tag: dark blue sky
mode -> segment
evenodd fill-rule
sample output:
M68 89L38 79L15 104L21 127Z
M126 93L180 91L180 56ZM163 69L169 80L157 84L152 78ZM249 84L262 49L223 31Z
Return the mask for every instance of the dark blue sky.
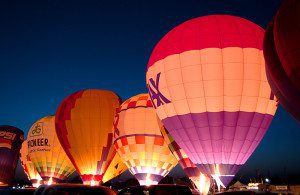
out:
M80 1L47 0L39 1L23 1L3 0L0 4L0 99L0 124L7 124L14 125L24 130L26 134L31 125L37 120L47 115L53 114L62 99L69 94L81 89L94 88L113 90L121 96L124 100L139 93L146 92L145 83L145 68L152 49L162 36L178 24L195 17L210 14L230 14L243 17L265 27L272 17L280 2L279 0L184 0L180 1L168 0L155 0L102 1L98 0ZM284 168L291 173L295 172L300 173L300 123L298 123L280 107L268 132L262 142L239 174L254 173L256 168L266 171L282 173Z

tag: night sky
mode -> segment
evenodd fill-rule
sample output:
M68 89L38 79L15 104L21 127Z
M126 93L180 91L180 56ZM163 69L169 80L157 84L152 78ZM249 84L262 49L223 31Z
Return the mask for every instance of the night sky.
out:
M82 89L95 88L115 91L124 100L136 94L146 92L145 81L145 71L148 59L153 48L163 35L182 22L195 17L210 14L229 14L243 17L265 27L271 19L280 3L280 0L186 0L182 1L166 0L139 0L117 1L113 0L105 1L96 0L82 1L64 1L60 0L24 1L3 0L0 4L0 90L0 124L7 124L19 127L27 134L30 127L35 121L47 115L54 114L59 103L69 94ZM289 174L300 174L300 124L291 117L283 108L279 107L271 126L257 149L239 173L239 175L255 174L255 170L259 169L262 173L283 174L284 170Z

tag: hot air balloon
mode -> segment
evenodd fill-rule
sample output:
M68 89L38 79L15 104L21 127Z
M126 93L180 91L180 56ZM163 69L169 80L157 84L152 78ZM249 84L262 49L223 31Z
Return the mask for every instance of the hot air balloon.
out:
M92 90L82 90L72 94L63 100L63 101L59 106L56 113L56 130L61 144L76 168L82 179L84 184L93 185L98 185L102 182L103 176L107 167L109 151L112 145L113 131L113 123L116 110L119 106L121 100L116 94L111 91L91 89Z
M50 184L55 183L59 183L65 181L75 170L73 165L64 151L57 137L55 129L55 116L46 116L33 124L28 133L27 140L26 140L28 148L28 155L34 166L45 183Z
M300 20L298 16L300 9L300 2L296 0L288 0L283 2L272 22L269 25L265 33L264 46L264 53L266 64L267 77L273 92L283 107L296 119L300 122L300 105L299 101L300 97L300 60L299 56L300 54L299 50L300 46L300 28L299 24Z
M227 186L239 169L247 160L262 139L270 124L277 107L277 102L266 79L264 59L262 49L264 30L257 25L243 18L227 15L209 15L190 20L176 27L164 36L155 47L149 59L146 76L146 81L153 104L159 117L164 125L176 142L186 153L191 160L201 171L212 175L220 186Z
M163 126L157 117L148 94L139 94L127 100L121 105L116 117L115 122L114 145L122 160L126 165L131 173L134 175L141 185L151 185L156 184L173 169L177 162L169 149L162 136L160 130Z
M196 186L201 194L207 194L210 188L210 176L207 175L201 172L195 164L190 160L186 154L179 146L165 128L162 128L161 131L162 134L166 143L173 154L181 166L186 175L189 177Z
M22 143L24 139L24 132L21 130L15 127L6 125L1 125L0 128L0 186L3 185L7 185L11 184L13 178L14 178L16 166L18 161L19 153L21 146Z
M26 140L22 143L22 146L20 152L20 158L21 164L28 178L32 184L33 187L37 187L42 183L42 179L38 173L28 154L28 146Z
M127 170L127 168L125 164L122 161L119 155L116 151L114 147L111 147L111 156L113 156L108 158L111 159L107 164L108 164L107 168L103 177L103 183L104 183L118 176L123 173L123 172Z

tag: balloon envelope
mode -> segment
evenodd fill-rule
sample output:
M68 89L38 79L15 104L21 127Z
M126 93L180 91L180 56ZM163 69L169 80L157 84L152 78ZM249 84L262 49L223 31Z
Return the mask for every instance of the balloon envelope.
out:
M157 117L148 94L139 94L127 100L121 105L116 117L115 122L114 145L121 158L128 168L130 172L134 175L141 185L149 185L156 184L173 169L177 162L169 149L162 136L160 130L163 126Z
M48 116L39 120L33 124L28 133L26 142L28 147L28 154L30 159L34 165L39 174L42 178L44 182L51 184L52 182L57 183L64 181L76 170L73 165L64 151L60 143L56 134L55 127L55 116Z
M266 61L266 72L269 84L270 84L272 91L278 99L281 105L295 118L300 121L300 107L300 101L299 103L300 95L300 91L297 91L282 66L279 58L277 54L275 45L274 41L273 30L273 23L270 23L265 33L264 40L264 54Z
M15 171L18 160L20 148L22 143L24 139L24 132L21 130L15 127L6 125L1 125L0 128L0 186L3 185L11 184L15 174Z
M285 72L288 76L296 89L300 92L300 19L299 15L300 9L300 2L297 0L284 0L277 13L274 20L274 39L275 47L283 68Z
M266 79L264 59L262 51L262 45L264 30L257 25L245 19L227 15L211 15L192 19L176 27L164 36L155 47L149 59L146 76L146 80L151 98L157 113L166 128L180 147L184 150L189 158L204 172L211 174L220 184L227 186L239 169L246 161L258 145L269 126L277 107L277 103Z
M28 153L28 145L26 139L22 144L22 146L20 152L20 159L22 167L28 178L32 184L33 187L37 187L39 186L42 179L34 166L33 162L31 161L29 156Z
M76 92L64 99L58 108L56 114L56 130L61 144L76 168L82 179L84 184L97 185L101 183L109 161L108 156L112 143L113 122L116 111L120 104L120 99L116 94L111 91L91 89L93 90L84 90Z
M299 1L295 0L289 0L283 2L274 19L269 25L265 33L264 44L264 54L266 61L266 65L267 77L273 92L286 110L296 119L300 122L300 105L299 101L300 97L300 60L299 56L300 54L299 50L300 46L300 27L299 23L300 21L299 17L300 5Z

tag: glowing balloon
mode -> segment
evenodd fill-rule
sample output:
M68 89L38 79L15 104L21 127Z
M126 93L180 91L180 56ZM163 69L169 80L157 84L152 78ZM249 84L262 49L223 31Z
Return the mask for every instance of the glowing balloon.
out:
M21 146L22 143L24 139L24 135L23 131L15 127L6 125L1 125L0 128L0 186L2 185L6 185L11 184L13 178L14 178L16 166L18 161L19 153Z
M178 161L181 166L183 170L196 186L201 194L207 194L210 188L210 176L207 175L201 172L197 166L190 160L186 154L179 146L165 128L162 128L161 131L162 134L166 143L173 154Z
M119 106L121 100L116 94L111 91L91 89L93 90L81 90L65 98L58 108L56 114L56 130L61 144L69 157L73 163L85 184L94 185L98 185L102 182L103 176L107 167L109 151L112 145L113 131L113 123L116 110Z
M285 72L278 57L274 43L273 34L273 25L274 24L270 23L265 33L264 44L264 54L266 61L266 73L269 83L271 87L272 91L278 99L281 105L295 118L300 121L300 107L300 101L299 103L300 95L300 91L297 91L288 76Z
M298 16L300 11L300 2L297 0L288 0L283 2L274 19L269 25L265 34L264 45L264 54L266 61L266 65L267 77L273 92L284 107L293 117L300 121L300 66L299 50L300 46L300 28L299 24L300 20Z
M103 177L103 183L104 183L118 176L123 173L123 172L127 170L127 168L125 164L122 161L119 155L116 151L114 147L112 147L111 150L112 150L111 154L113 157L108 159L112 159L108 162L108 166L106 171Z
M222 186L227 186L239 169L247 160L262 139L270 124L277 107L277 103L266 79L264 59L262 51L262 45L264 30L257 25L245 19L227 15L210 15L190 20L176 27L160 40L154 49L148 63L146 80L151 98L157 114L176 142L186 153L189 158L195 163L200 170L213 176Z
M49 184L54 183L58 183L66 180L75 170L75 169L59 142L55 129L55 116L48 116L39 120L33 124L28 133L26 142L28 147L28 155L34 166L45 183Z
M167 175L172 168L177 164L177 161L171 153L160 132L163 127L156 115L148 94L140 94L125 101L121 106L116 116L115 122L114 145L122 160L126 165L131 173L134 175L141 185L148 185L157 184L163 177Z
M299 48L300 50L300 28L299 24L300 20L299 16L300 6L300 2L297 0L285 0L280 7L274 20L274 40L277 53L280 60L283 68L286 73L297 90L300 91L300 59L299 57L300 53Z
M25 140L22 145L20 152L20 158L21 164L28 178L32 184L33 187L38 187L41 183L42 179L38 173L28 154L28 145L26 141L27 140Z

